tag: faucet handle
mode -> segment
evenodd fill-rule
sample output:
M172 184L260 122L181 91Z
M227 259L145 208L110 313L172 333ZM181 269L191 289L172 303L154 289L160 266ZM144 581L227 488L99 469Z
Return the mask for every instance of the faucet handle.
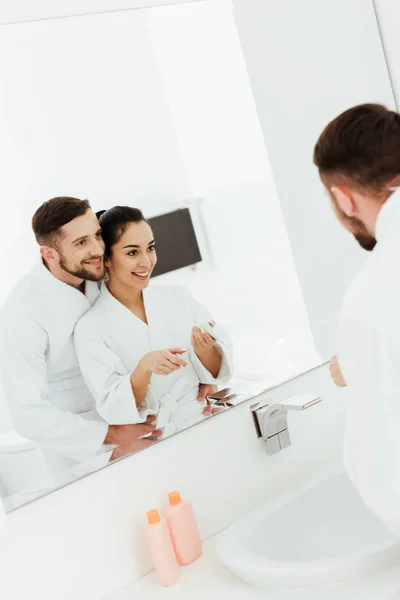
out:
M267 454L274 454L291 445L291 443L287 420L287 414L289 410L294 410L301 411L313 406L322 401L322 397L314 394L306 393L299 393L279 402L274 403L268 402L264 404L258 403L251 406L252 415L257 435L257 437L262 438L264 441Z
M304 410L309 408L322 401L322 397L309 393L302 393L291 396L279 403L287 410Z

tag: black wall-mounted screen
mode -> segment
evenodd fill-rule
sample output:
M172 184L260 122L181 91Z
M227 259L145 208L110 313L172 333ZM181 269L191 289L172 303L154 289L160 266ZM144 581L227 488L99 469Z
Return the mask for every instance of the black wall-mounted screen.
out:
M158 261L153 272L153 277L159 275L201 262L202 260L193 225L189 209L180 209L175 211L171 212L148 219L149 224L153 230Z

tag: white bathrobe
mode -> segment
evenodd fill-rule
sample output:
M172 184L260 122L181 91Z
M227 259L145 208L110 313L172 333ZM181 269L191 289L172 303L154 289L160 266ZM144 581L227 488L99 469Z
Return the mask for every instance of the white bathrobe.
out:
M97 413L94 400L82 377L74 350L73 333L76 322L91 306L99 295L99 285L93 282L86 282L86 295L54 277L40 260L31 271L26 274L12 290L0 311L0 377L15 429L23 436L35 442L40 446L51 474L56 484L65 483L72 478L71 473L83 474L107 463L110 450L102 444L109 426Z
M148 414L158 414L157 425L164 428L164 438L202 419L203 404L196 400L200 383L225 384L232 376L232 349L230 339L223 331L216 329L217 347L222 356L221 369L216 379L204 368L190 344L191 328L202 321L213 319L208 311L195 300L186 288L179 286L159 286L152 284L143 293L148 326L112 296L103 282L100 298L78 323L75 332L76 351L83 375L89 388L96 400L98 412L109 424L122 424L143 422ZM167 376L154 374L151 378L147 395L143 404L137 408L130 381L130 376L143 356L151 351L171 348L180 347L189 351L181 357L188 362L188 366Z
M383 206L378 218L376 233L378 243L354 281L345 298L338 331L338 360L348 387L349 396L346 403L345 462L350 478L358 489L367 505L383 519L396 533L400 534L400 190L397 190Z

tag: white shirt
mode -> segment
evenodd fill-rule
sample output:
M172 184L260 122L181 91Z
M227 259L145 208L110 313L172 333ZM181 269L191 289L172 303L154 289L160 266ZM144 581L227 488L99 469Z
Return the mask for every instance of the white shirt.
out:
M23 436L37 443L43 452L48 468L56 483L65 483L69 478L69 473L83 474L107 463L109 456L103 453L108 449L102 444L109 426L97 413L94 400L82 377L73 345L73 330L78 319L89 309L99 295L98 283L86 282L85 294L59 280L39 261L35 267L23 277L11 291L0 311L0 377L15 429ZM88 465L82 470L82 462Z
M377 245L356 277L345 298L338 328L338 360L350 393L346 414L345 445L345 464L350 478L369 507L396 532L400 533L400 190L396 190L383 206L378 218L376 231Z

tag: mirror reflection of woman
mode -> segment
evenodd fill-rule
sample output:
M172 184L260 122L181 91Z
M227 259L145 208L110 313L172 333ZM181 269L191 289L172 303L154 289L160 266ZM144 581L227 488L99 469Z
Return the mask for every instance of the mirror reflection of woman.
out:
M122 424L143 422L149 414L157 415L157 428L164 428L164 438L203 419L206 402L197 401L199 383L223 385L232 377L232 349L230 339L214 322L209 312L197 302L186 288L176 285L150 285L150 278L157 261L156 249L151 228L138 209L118 206L98 214L105 244L105 262L109 277L102 285L101 295L96 303L79 321L75 330L75 346L83 376L96 401L98 413L110 424Z

